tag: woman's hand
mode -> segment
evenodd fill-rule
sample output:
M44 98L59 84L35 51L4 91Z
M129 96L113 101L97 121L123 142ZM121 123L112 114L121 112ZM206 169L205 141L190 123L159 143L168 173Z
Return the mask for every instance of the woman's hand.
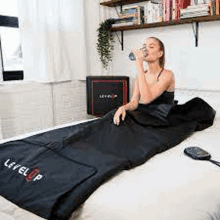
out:
M113 120L114 124L115 124L119 125L120 119L120 115L122 115L122 120L124 121L126 113L126 111L125 106L120 106L122 107L119 107L117 111L115 113Z
M139 65L143 65L144 58L144 54L142 50L138 49L134 49L132 50L135 55L136 59L136 63L141 64Z

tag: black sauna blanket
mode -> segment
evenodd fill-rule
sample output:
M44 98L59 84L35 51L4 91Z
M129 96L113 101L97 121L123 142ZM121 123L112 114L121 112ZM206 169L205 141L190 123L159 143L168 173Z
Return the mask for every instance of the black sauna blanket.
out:
M124 169L129 169L142 164L156 154L160 153L176 145L185 139L195 131L200 131L212 125L216 112L209 104L199 97L196 97L181 105L176 100L169 113L166 120L162 120L152 108L151 111L139 108L134 111L127 111L126 118L118 125L113 124L113 118L116 108L110 111L102 117L95 120L42 133L24 139L7 142L0 145L0 195L16 204L20 207L30 211L44 218L54 220L63 219L68 219L73 211L77 209L101 184Z

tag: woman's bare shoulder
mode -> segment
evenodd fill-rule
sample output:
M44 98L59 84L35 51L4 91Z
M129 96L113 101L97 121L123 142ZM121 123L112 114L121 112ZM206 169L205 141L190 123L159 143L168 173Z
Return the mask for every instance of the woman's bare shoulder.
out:
M163 72L164 70L165 75L169 77L170 75L173 79L174 77L174 72L172 70L168 69L164 69Z
M168 87L168 90L166 91L174 91L175 89L175 79L174 72L172 70L166 69L165 71L165 75L170 79L170 83Z
M173 71L169 69L165 69L164 67L163 72L169 73L173 72Z

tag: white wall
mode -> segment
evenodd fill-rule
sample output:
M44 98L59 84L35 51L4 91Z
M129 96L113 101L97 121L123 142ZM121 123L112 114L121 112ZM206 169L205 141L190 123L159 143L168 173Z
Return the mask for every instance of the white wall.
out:
M1 112L0 110L2 124L2 128L3 138L5 138L18 135L29 131L38 130L45 127L49 127L53 125L52 116L51 94L49 85L45 85L37 83L14 83L16 82L0 86L0 94Z
M77 80L75 81L70 81L59 83L50 83L28 82L19 82L17 81L6 83L0 86L0 125L0 138L8 138L26 133L40 130L76 121L95 118L95 116L87 115L86 88L86 83ZM1 134L2 129L2 136Z

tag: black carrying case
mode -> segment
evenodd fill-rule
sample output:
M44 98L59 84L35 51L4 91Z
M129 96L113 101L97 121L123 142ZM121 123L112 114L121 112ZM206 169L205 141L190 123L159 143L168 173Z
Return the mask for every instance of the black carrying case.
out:
M120 106L127 104L129 101L129 77L125 76L87 76L86 78L87 106L87 113L96 116L102 116L104 115L111 110Z

